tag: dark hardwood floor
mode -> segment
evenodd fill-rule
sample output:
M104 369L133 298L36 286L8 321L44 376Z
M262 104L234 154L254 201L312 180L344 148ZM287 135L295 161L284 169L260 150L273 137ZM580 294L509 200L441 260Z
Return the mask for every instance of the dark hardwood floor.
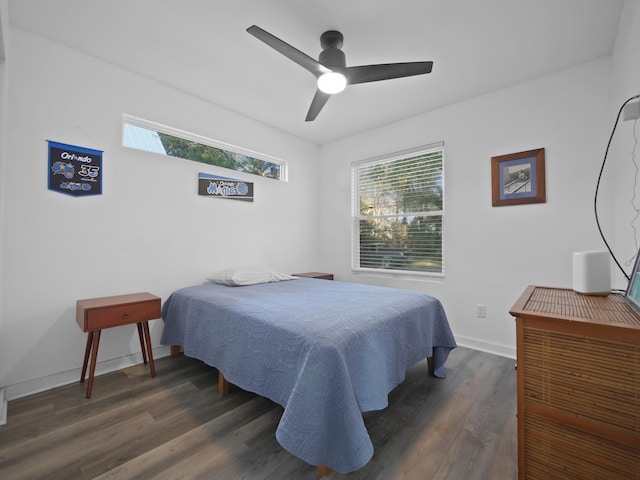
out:
M217 392L217 371L198 361L181 356L173 358L167 357L156 360L157 378L150 378L147 366L139 365L95 378L92 399L84 399L84 385L77 383L9 402L7 423L0 432L0 478L5 479L227 479L319 479L318 471L282 449L273 435L283 409L270 401L232 386L229 395L221 399ZM325 479L370 480L411 480L434 479L459 480L512 480L517 477L516 380L513 360L464 348L456 348L447 361L447 379L437 379L428 374L425 360L408 369L406 380L390 394L388 408L363 414L376 452L371 461L359 471L346 475L332 474Z

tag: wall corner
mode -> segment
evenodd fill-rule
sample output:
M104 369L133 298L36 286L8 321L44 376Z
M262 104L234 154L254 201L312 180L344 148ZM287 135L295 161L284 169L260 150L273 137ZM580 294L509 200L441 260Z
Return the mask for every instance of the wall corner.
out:
M0 389L0 430L7 422L7 417L8 403L5 397L5 389Z

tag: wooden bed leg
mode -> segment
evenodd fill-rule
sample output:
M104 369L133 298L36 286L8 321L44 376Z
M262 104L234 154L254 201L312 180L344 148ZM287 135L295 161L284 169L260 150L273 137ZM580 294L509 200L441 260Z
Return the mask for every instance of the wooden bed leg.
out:
M179 355L181 351L181 346L177 345L171 345L170 348L170 353L171 357L174 357Z
M330 467L324 466L316 466L317 470L323 477L326 476L331 475L333 471Z
M433 356L427 358L428 369L429 373L434 374Z
M219 394L220 396L224 396L228 394L229 390L229 383L224 377L223 373L219 370L218 381L218 388Z

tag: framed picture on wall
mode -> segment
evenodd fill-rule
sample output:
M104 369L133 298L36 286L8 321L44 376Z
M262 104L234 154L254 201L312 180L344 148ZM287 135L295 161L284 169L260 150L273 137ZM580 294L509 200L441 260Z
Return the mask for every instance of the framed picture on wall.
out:
M521 152L491 157L492 185L492 206L498 206L515 205L546 202L545 181L545 149L541 148Z

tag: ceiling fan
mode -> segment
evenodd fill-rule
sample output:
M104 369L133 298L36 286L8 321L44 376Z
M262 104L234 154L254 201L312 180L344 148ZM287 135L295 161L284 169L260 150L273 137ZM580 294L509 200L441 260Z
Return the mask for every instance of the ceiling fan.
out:
M313 121L329 99L332 94L340 92L348 85L398 78L430 73L433 66L433 61L395 63L346 67L345 55L340 49L343 43L343 36L340 32L333 30L324 32L320 38L322 50L317 61L254 24L246 31L284 55L310 72L317 78L317 89L306 117L305 121Z

